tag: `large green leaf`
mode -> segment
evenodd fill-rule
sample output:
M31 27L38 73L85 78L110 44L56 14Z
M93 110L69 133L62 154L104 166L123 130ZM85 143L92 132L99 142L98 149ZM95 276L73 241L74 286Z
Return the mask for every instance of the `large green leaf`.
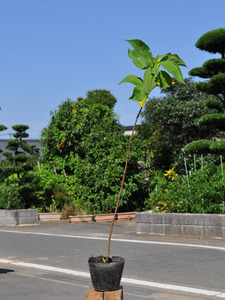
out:
M149 67L145 70L143 78L143 83L144 89L146 93L150 93L151 89L152 81L151 82L152 77L151 68Z
M156 86L157 82L157 77L158 73L154 74L154 72L153 74L151 68L149 68L151 67L147 68L144 74L143 80L143 84L145 93L149 94L154 88Z
M141 83L141 84L137 86L133 89L133 93L131 97L128 99L136 101L140 101L144 98L146 97L146 92L145 94L143 83Z
M184 83L183 76L181 71L178 65L172 61L167 60L163 61L163 58L160 62L161 66L165 69L176 78L179 82Z
M149 64L149 60L151 59L152 55L150 54L150 50L149 46L144 43L143 41L136 39L132 40L125 40L130 43L130 44L134 49L135 50L130 50L128 51L128 55L132 60L137 67L141 69L143 69L147 68Z
M129 75L125 77L119 84L128 82L134 84L134 85L138 85L142 83L142 79L139 77L135 75Z
M160 71L159 74L160 87L163 89L170 87L172 84L172 79L168 73L164 71Z
M173 54L169 53L165 55L168 57L168 60L172 61L180 66L182 66L186 67L186 65L184 61L176 54Z
M134 39L132 40L126 40L134 49L138 55L142 56L146 56L149 60L150 58L149 54L150 50L149 46L147 45L142 41L138 39Z
M128 50L128 55L132 60L135 65L140 69L144 69L148 67L149 63L149 59L148 61L147 57L139 55L135 50Z

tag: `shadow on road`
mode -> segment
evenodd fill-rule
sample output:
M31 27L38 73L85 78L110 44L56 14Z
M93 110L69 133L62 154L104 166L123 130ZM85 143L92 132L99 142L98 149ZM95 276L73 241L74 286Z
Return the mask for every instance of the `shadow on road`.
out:
M0 267L0 274L5 274L11 272L16 272L14 270L10 269L1 269Z

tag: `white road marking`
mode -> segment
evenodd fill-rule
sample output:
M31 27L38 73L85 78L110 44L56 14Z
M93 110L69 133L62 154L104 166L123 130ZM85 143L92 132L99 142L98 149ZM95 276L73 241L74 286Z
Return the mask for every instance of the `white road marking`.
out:
M175 246L184 247L201 248L214 250L218 250L225 251L225 247L212 246L206 245L194 244L190 244L171 242L166 242L148 241L144 240L124 239L113 238L110 240L118 242L137 243L145 244L162 245ZM13 233L23 234L32 235L51 236L56 237L61 237L79 239L103 240L108 240L108 237L88 236L69 235L59 234L48 233L30 232L23 232L7 230L0 230L0 232Z
M203 289L194 288L183 286L159 283L155 282L139 280L130 278L122 278L121 282L124 283L135 285L150 287L163 289L176 291L196 294L201 295L210 296L214 296L220 298L224 298L225 300L225 292L215 291ZM78 276L83 277L90 278L90 274L86 272L84 272L68 269L51 266L36 264L23 262L21 261L16 261L4 259L0 259L0 263L4 264L8 264L23 267L32 268L49 271L63 273L69 275Z

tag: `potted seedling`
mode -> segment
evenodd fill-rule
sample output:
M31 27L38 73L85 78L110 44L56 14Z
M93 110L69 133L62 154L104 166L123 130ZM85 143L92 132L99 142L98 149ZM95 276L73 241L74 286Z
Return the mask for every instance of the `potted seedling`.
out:
M119 287L124 265L125 259L121 257L113 256L115 257L110 257L110 246L112 233L121 196L125 179L131 145L136 124L146 101L148 98L151 91L158 86L163 89L170 87L177 81L184 83L183 76L179 66L186 66L184 62L178 55L169 53L155 57L153 57L149 47L143 41L136 39L127 41L133 48L133 50L128 50L128 55L136 66L140 69L144 71L143 80L140 76L130 75L126 76L120 83L124 83L127 82L135 85L132 96L128 99L138 101L141 106L136 118L133 128L128 147L125 166L115 209L114 214L109 233L106 256L93 257L89 258L89 267L93 286L96 291L110 291L117 290Z

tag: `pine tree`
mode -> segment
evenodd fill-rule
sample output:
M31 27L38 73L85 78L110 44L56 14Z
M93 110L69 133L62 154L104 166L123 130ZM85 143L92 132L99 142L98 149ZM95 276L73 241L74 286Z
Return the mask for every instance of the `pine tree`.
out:
M1 206L4 208L29 208L33 205L37 204L38 199L37 197L38 185L37 181L35 184L35 175L31 171L33 170L35 157L37 160L38 154L38 150L33 146L31 146L23 139L28 137L30 135L26 131L30 127L26 125L16 125L11 127L17 132L13 133L14 138L9 140L6 146L6 149L11 150L2 154L5 156L4 166L2 167L1 174L3 178L3 185L1 186L0 197ZM7 187L7 190L12 196L9 204L4 203L3 195L6 192L5 187Z
M184 148L184 152L205 153L225 153L225 139L223 139L225 128L225 52L225 28L221 28L207 32L197 40L196 47L203 51L206 51L212 53L219 53L221 57L213 59L207 60L201 67L197 67L190 70L189 75L197 76L208 80L196 83L196 89L210 96L207 100L207 104L209 108L213 108L217 112L204 115L199 119L199 126L203 127L208 134L209 139L194 141L188 144Z
M1 125L0 123L0 131L3 131L8 129L5 125ZM1 154L2 150L0 147L0 152ZM1 106L0 109L1 111Z
M0 125L0 131L8 130L7 129L7 127L3 125ZM0 147L0 153L3 151Z

